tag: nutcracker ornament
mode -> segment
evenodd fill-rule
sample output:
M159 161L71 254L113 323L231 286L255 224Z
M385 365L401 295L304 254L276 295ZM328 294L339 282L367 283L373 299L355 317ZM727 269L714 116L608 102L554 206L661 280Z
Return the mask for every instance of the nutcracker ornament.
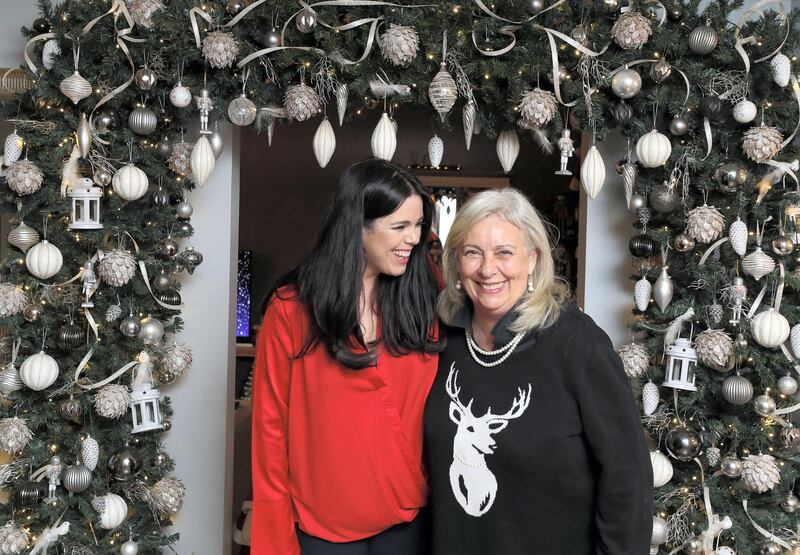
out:
M98 288L99 282L93 268L93 260L88 260L84 266L84 269L82 279L82 292L84 299L81 305L84 308L92 308L95 306L91 300L91 297Z
M200 120L201 126L200 133L206 135L211 133L208 127L209 117L210 112L213 111L213 102L210 97L208 89L204 88L200 91L200 96L195 98L197 107L200 113Z
M557 175L572 175L571 171L567 169L568 160L573 156L575 150L574 147L574 141L570 138L571 133L570 130L565 128L562 132L562 134L557 143L560 151L560 169L554 173Z

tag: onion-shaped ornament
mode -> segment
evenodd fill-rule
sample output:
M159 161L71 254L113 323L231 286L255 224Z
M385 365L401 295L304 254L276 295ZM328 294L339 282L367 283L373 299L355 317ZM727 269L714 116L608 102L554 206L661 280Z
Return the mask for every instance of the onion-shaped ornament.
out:
M314 136L312 145L315 156L321 168L325 168L332 157L336 146L336 137L332 126L328 118L324 117L317 129Z
M778 347L786 341L790 334L790 329L789 324L785 317L772 307L771 307L752 317L750 331L757 343L763 347L768 348L774 348Z
M645 312L649 305L652 289L652 285L644 276L636 282L634 293L634 299L637 309L641 312Z
M654 487L658 488L667 484L671 479L673 475L673 467L671 462L661 451L650 451L650 458L653 472L654 482Z
M633 256L641 258L647 258L653 255L658 246L656 242L649 235L642 233L631 238L629 242L629 251Z
M199 138L192 151L190 162L191 171L195 181L199 187L205 186L214 169L216 159L210 144L206 135L202 134Z
M186 271L191 275L194 271L203 261L203 255L193 247L189 245L181 254L176 257L176 261L185 267Z
M170 103L177 108L184 108L191 104L192 98L191 91L180 82L178 82L171 90L169 95Z
M612 91L621 99L628 99L633 97L640 92L642 85L642 80L640 75L636 70L626 67L613 75L611 82Z
M509 173L511 171L520 151L520 145L517 133L514 129L508 129L501 132L498 136L496 144L496 151L502 167L505 173Z
M59 368L55 359L41 350L40 352L30 356L23 361L19 371L22 382L29 388L35 391L40 391L47 388L55 382L59 374Z
M458 95L455 81L446 68L446 64L442 61L439 72L434 77L429 86L428 91L428 96L431 103L440 116L443 122L448 113L455 103Z
M119 169L114 175L112 182L113 190L122 198L129 201L133 201L138 199L145 195L149 185L149 181L147 176L143 171L132 164L129 164Z
M145 136L150 134L156 130L158 123L157 115L148 107L141 106L136 108L130 113L128 121L129 126L132 131L139 135Z
M596 198L604 184L606 175L605 164L596 145L592 145L589 150L581 166L580 173L580 181L587 195L592 199Z
M747 225L737 216L736 221L732 223L729 229L729 239L731 246L736 254L740 256L744 256L746 252L748 235Z
M636 146L636 153L642 165L648 168L653 168L663 166L668 160L670 156L672 148L671 144L668 138L655 129L653 129L638 139Z
M238 126L249 126L254 122L258 111L256 105L243 93L242 95L231 101L228 107L228 115L231 122Z
M26 257L26 266L29 272L39 279L47 279L56 275L60 270L63 264L63 257L61 251L54 245L45 239L27 251Z
M0 394L7 396L10 394L23 388L24 384L19 375L19 371L13 363L9 363L0 372Z
M59 87L60 91L66 96L75 104L91 95L93 90L91 84L76 70L73 74L60 82Z
M773 271L776 265L774 259L762 251L761 246L757 246L755 251L746 256L742 260L742 269L744 273L751 276L758 281L763 277Z
M86 491L91 484L92 476L92 472L84 464L77 464L68 467L64 472L62 479L62 482L66 490L73 493L80 493Z
M757 114L757 106L751 101L745 98L746 99L741 100L734 105L733 112L733 117L736 122L744 124L745 123L749 123L754 120Z
M700 55L706 55L711 53L717 46L719 42L719 37L715 29L707 21L707 23L692 30L689 36L688 42L689 48L693 53Z
M19 225L12 230L8 235L7 239L10 244L24 252L39 242L40 238L39 234L35 229L28 226L22 221L20 221Z
M772 73L773 81L780 87L785 87L789 84L791 73L791 63L789 58L781 52L780 52L770 60L771 75Z

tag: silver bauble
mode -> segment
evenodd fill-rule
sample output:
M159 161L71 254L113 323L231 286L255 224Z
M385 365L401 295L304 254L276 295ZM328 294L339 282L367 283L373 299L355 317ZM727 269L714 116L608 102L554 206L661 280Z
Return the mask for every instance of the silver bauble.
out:
M93 117L92 122L95 131L101 134L103 134L117 130L119 127L120 120L117 112L110 108L104 108L96 113Z
M190 90L181 83L179 81L171 90L169 95L170 103L177 108L186 108L192 101L192 95Z
M258 111L255 104L243 94L230 102L227 112L230 120L234 125L241 126L248 126L254 122Z
M139 332L139 338L147 345L157 345L161 339L164 333L164 328L162 323L157 319L147 316L141 323L141 328Z
M728 478L737 478L741 475L742 471L742 462L737 458L733 456L727 456L722 459L720 466L721 470Z
M645 207L647 204L646 198L642 195L636 193L631 196L630 205L630 210L635 211Z
M159 253L160 253L166 256L174 256L177 254L179 247L178 243L169 236L163 240L159 244Z
M680 425L670 429L665 438L665 446L668 453L674 458L684 461L690 460L699 455L702 451L702 445L699 437L696 431L684 425Z
M169 288L172 284L171 280L168 274L162 272L162 273L156 275L152 280L152 285L154 289L159 290L165 290Z
M761 416L768 417L773 415L777 407L775 400L771 397L767 395L758 395L753 401L754 411Z
M62 479L62 483L65 489L72 493L80 493L86 491L91 484L92 477L92 473L87 467L82 464L75 464L77 465L70 466L65 470Z
M208 139L215 157L217 160L222 153L224 149L224 141L222 135L219 130L218 123L219 122L215 122L211 135L209 135Z
M723 383L722 390L724 399L733 405L745 405L753 398L753 384L746 378L739 375L728 377Z
M83 327L72 322L70 322L60 327L57 332L56 339L57 346L62 350L69 351L79 347L84 343L85 339Z
M668 532L667 521L659 516L653 516L653 523L651 541L651 545L659 545L665 543L667 540Z
M689 123L683 116L677 115L671 120L670 127L670 131L673 135L678 136L682 136L686 134L689 130Z
M628 99L638 94L642 86L642 78L636 70L630 68L626 68L616 73L612 78L611 87L614 93L619 97L624 99Z
M135 477L141 469L143 464L143 460L139 450L131 446L124 446L112 454L108 461L107 466L109 471L117 481L126 481Z
M782 546L776 542L770 540L762 544L760 551L760 555L783 555L784 552Z
M740 161L729 161L721 164L716 167L713 173L713 179L718 183L720 191L727 192L735 192L746 183L748 176L748 170L746 165Z
M703 555L704 553L703 541L699 538L694 538L687 541L683 544L683 553L686 555Z
M676 209L680 203L680 197L677 192L675 187L671 187L665 183L662 183L654 187L649 196L650 203L656 212L663 213L668 213Z
M169 136L165 135L155 144L155 151L158 156L163 159L168 159L172 151L173 147L173 143Z
M800 499L790 492L781 502L781 508L786 512L791 514L796 512L800 507Z
M787 375L780 378L777 383L778 389L780 393L787 396L791 396L795 394L798 390L798 383L791 375Z
M23 310L23 316L27 322L36 322L43 312L43 308L41 304L34 302L27 305Z
M794 244L792 240L789 236L785 235L781 235L776 238L771 242L772 250L780 256L785 256L791 254L794 248Z
M103 187L107 186L112 183L113 177L110 172L109 172L104 169L100 168L95 171L93 176L93 180L98 186Z
M154 131L157 127L158 122L155 113L147 107L136 107L131 113L128 121L130 129L135 133L139 135L148 135Z
M688 44L691 51L696 54L702 55L706 55L712 52L717 46L719 42L719 38L717 32L708 23L694 29L689 35Z
M295 22L298 30L303 33L309 33L313 31L317 24L317 14L312 8L304 8L295 18Z
M39 234L35 229L28 226L22 221L20 221L19 225L9 233L7 239L10 244L24 252L33 246L40 242L40 238Z
M157 81L156 73L148 67L143 67L136 71L134 78L135 83L138 88L144 91L148 91L154 87Z
M695 243L694 239L689 236L686 232L682 232L676 236L674 240L674 246L677 251L682 252L687 252L691 251L695 247Z
M141 323L139 319L131 315L124 319L120 324L120 330L123 335L130 338L135 337L139 334L141 327Z
M190 203L186 201L182 201L175 206L176 214L178 218L184 219L188 219L192 216L193 212L193 207Z
M138 555L139 551L139 547L137 543L131 540L129 540L120 546L120 555Z
M281 45L281 33L277 28L273 26L267 31L265 33L263 37L263 45L268 48L273 48Z
M159 368L156 373L156 378L161 384L168 385L174 382L177 377L175 373L167 369Z

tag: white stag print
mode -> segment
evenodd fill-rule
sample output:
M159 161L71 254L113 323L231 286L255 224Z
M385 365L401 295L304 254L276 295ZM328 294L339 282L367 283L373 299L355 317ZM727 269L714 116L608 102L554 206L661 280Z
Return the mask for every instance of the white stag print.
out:
M461 389L457 384L458 371L452 363L447 379L446 390L450 398L449 415L452 421L458 425L453 444L453 459L449 474L451 487L455 497L464 510L471 516L480 517L489 511L495 499L498 485L496 478L488 466L484 456L493 454L497 445L492 436L506 428L510 420L520 417L529 405L532 389L529 383L526 391L518 387L519 396L514 399L510 410L503 414L493 414L490 406L485 415L477 417L471 411L473 399L465 406L458 397Z

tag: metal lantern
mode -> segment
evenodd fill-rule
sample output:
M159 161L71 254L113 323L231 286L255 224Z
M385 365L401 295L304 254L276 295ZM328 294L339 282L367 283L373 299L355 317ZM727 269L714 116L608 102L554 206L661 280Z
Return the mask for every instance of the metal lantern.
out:
M103 225L100 221L100 206L103 190L98 187L91 186L87 187L75 188L68 192L68 196L72 199L72 209L70 229L82 229L86 230L97 229L102 229Z
M678 337L675 342L666 349L665 353L667 360L665 379L663 386L690 391L696 391L695 381L696 375L695 371L698 358L695 350L690 339Z
M130 406L133 420L133 426L132 433L140 433L155 430L159 430L163 429L162 419L159 406L160 393L157 387L150 383L145 382L134 387L131 396Z

